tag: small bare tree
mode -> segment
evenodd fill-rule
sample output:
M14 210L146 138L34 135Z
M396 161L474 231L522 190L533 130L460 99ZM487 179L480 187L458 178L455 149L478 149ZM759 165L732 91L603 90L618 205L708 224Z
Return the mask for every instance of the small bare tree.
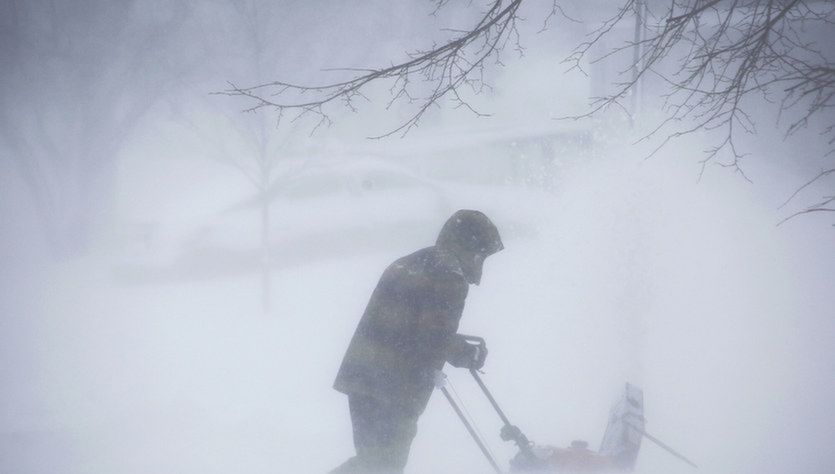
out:
M178 97L170 102L179 122L188 127L209 148L206 152L207 157L237 170L257 194L259 237L258 261L260 276L262 310L266 313L271 312L272 302L273 231L272 206L274 197L271 193L276 181L280 177L279 168L289 142L288 127L277 127L270 117L248 111L231 110L211 95L205 94L205 89L200 88L199 96L187 102ZM230 72L230 65L238 72L260 78L274 63L271 33L276 28L270 21L275 19L281 6L272 1L250 0L223 0L215 7L223 9L225 19L234 25L240 36L237 43L227 41L214 45L219 51L212 49L210 38L200 38L205 52L204 66L208 68L209 76L218 76L218 67L226 67L221 74ZM194 109L184 111L183 104L190 104ZM218 134L218 125L226 134ZM248 51L248 55L241 55L239 51Z

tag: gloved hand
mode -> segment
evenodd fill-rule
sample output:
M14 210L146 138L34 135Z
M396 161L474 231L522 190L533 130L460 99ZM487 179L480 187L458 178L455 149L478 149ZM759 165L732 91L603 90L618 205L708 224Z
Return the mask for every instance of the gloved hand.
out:
M455 367L462 368L473 369L477 370L482 368L486 360L487 354L486 344L474 344L467 341L460 335L456 335L449 347L447 361Z
M504 425L500 431L500 438L504 441L514 441L518 439L522 436L522 432L517 426L513 425Z
M484 366L488 352L485 344L480 344L478 345L473 345L475 352L472 357L472 363L467 367L470 369L480 370Z
M433 370L432 379L433 379L433 383L436 388L440 388L446 386L447 377L442 371L438 370Z

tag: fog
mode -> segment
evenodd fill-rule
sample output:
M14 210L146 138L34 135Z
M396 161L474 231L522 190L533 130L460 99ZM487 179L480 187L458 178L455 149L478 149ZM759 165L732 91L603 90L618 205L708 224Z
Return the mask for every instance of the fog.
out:
M606 2L563 2L567 13L580 22L559 18L539 33L552 2L532 0L519 29L524 55L510 49L484 71L491 90L467 98L484 117L446 103L432 108L409 133L373 140L410 117L408 104L388 107L388 85L372 85L356 111L336 107L330 124L315 129L316 119L281 120L268 107L249 114L246 100L213 93L278 79L316 85L354 74L327 68L369 68L400 61L476 21L483 5L454 1L432 16L433 2L417 1L74 1L4 1L0 5L0 406L0 473L322 473L354 455L347 397L331 388L347 345L383 270L395 259L433 244L445 220L457 209L480 209L497 224L506 249L486 260L482 284L470 288L459 331L484 337L490 350L482 376L509 417L536 443L564 447L579 438L598 448L612 404L628 382L643 388L647 430L694 461L704 473L830 472L834 463L835 415L835 231L828 213L802 215L777 224L828 191L819 180L783 205L800 186L833 164L824 118L788 138L766 99L748 104L759 128L741 139L744 172L701 162L717 136L705 130L672 141L653 154L663 137L640 141L664 116L649 80L634 124L616 110L585 120L559 120L588 111L589 99L617 79L618 62L569 71L562 61L609 12ZM421 418L406 473L489 473L490 467L444 398L436 392ZM500 421L465 369L444 369L502 467L516 450L499 438ZM687 473L695 470L646 440L634 468L636 473ZM610 42L630 37L618 29ZM832 28L820 37L832 44Z

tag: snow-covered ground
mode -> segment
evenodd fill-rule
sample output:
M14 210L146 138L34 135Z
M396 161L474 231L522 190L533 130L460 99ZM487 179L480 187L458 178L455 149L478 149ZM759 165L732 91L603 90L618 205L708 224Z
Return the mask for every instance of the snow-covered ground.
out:
M518 186L443 183L443 205L426 206L426 195L412 191L384 195L384 202L354 198L324 200L307 209L301 200L295 212L309 211L310 226L326 236L317 246L356 245L362 252L324 253L273 269L271 314L262 314L259 275L255 270L207 279L187 278L152 284L131 284L113 276L126 256L108 247L82 259L55 264L23 255L26 225L7 226L4 270L0 354L0 473L323 473L353 454L346 399L330 387L348 340L382 269L393 259L431 243L450 209L477 208L492 216L505 236L506 250L487 260L482 286L471 290L460 330L486 337L490 350L484 378L510 417L536 442L563 446L582 438L596 448L605 427L608 408L628 381L644 388L648 431L694 459L705 473L746 473L827 472L835 462L829 443L835 438L835 416L829 406L835 397L835 335L832 234L810 219L777 228L774 207L735 176L717 173L697 184L691 161L617 158L593 160L573 166L551 193ZM442 397L435 395L421 421L407 473L489 473L490 469ZM146 196L154 215L163 219L204 202L199 215L216 217L218 176L163 195ZM452 381L500 460L509 460L514 451L498 439L499 421L467 375L449 370ZM346 233L344 219L365 204L387 215L418 213L423 226L403 228L378 218L367 235ZM647 442L638 457L637 473L688 473L692 469ZM386 237L383 246L362 245L370 235ZM170 209L150 205L167 199ZM195 224L183 221L181 236Z

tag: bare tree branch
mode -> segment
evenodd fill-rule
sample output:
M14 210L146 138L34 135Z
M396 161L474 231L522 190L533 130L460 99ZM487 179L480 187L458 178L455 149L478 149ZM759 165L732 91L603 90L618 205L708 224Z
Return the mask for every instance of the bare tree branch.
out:
M247 111L272 108L282 117L288 112L292 113L292 122L310 115L317 121L312 131L331 124L330 105L340 104L355 112L358 100L367 98L362 92L373 82L386 81L392 83L389 90L391 97L386 108L399 104L411 105L413 109L408 119L392 130L370 138L381 138L397 134L404 134L417 125L428 110L445 99L451 100L455 107L462 107L480 115L466 100L462 94L462 86L477 94L488 87L484 81L484 69L490 58L500 63L500 53L511 40L520 52L516 27L517 11L523 0L495 0L472 29L460 33L457 38L428 50L412 53L407 61L377 69L346 69L362 73L348 80L317 86L310 86L276 81L243 88L231 83L228 89L217 94L246 98L253 104ZM446 4L446 0L437 0L434 14Z
M730 150L731 161L722 164L741 172L740 160L744 155L737 151L734 140L739 132L751 133L756 130L754 122L746 111L744 100L757 93L768 99L774 94L781 95L780 106L781 113L798 107L805 112L785 128L787 136L806 126L811 117L831 108L835 85L835 65L822 56L813 43L804 40L798 29L811 27L813 22L830 22L835 12L832 2L814 8L805 0L673 0L668 13L648 29L651 34L640 42L627 42L594 61L598 61L623 51L639 48L642 52L633 65L638 71L632 78L617 84L614 92L595 101L592 110L583 116L590 116L618 102L629 94L643 76L652 75L660 78L668 87L663 104L669 118L649 135L663 133L669 126L690 120L695 126L670 135L677 137L704 129L725 131L725 138L707 152L705 163L712 161L721 151ZM572 68L579 68L591 49L635 8L636 0L627 0L619 10L600 27L565 60ZM661 63L671 60L676 63L671 72Z
M757 133L756 124L749 112L750 101L756 96L778 106L778 124L785 115L793 118L783 126L785 136L790 136L831 110L835 104L835 63L820 51L808 33L818 27L831 29L835 15L835 2L814 2L810 0L672 0L654 23L646 26L644 39L625 42L597 58L589 58L591 49L609 35L617 24L632 18L632 14L645 0L625 0L615 14L601 24L565 61L573 69L582 70L582 61L594 63L623 52L639 52L630 63L632 76L616 84L612 93L594 100L589 113L568 118L577 119L592 116L613 106L621 107L621 101L635 91L640 81L648 76L660 79L667 89L662 95L662 109L668 117L638 141L658 136L663 137L653 154L673 140L699 131L719 131L722 135L705 153L701 170L711 163L733 169L747 179L740 162L747 155L736 145L739 135ZM823 131L835 151L835 124L831 124ZM811 182L796 191L789 199L793 198ZM826 204L811 206L816 210Z
M614 106L633 117L635 108L624 107L624 99L633 99L638 84L648 77L660 82L665 89L659 94L665 118L638 142L660 136L660 143L653 154L674 140L701 131L719 133L701 161L701 176L709 163L728 168L748 179L741 164L747 153L737 144L741 134L756 134L757 125L749 110L754 99L770 102L778 108L778 125L788 137L822 119L831 120L835 87L835 64L808 33L835 25L835 1L786 0L621 0L616 11L565 59L570 69L584 72L584 63L594 64L622 53L631 53L629 66L622 71L623 80L614 84L614 92L594 99L588 112L570 119L588 118ZM445 101L484 116L467 102L465 92L479 93L489 87L484 80L485 66L491 61L501 65L500 53L510 45L522 54L516 23L522 0L490 0L487 10L470 30L456 31L457 37L433 48L411 54L408 60L379 69L342 69L357 74L351 79L315 86L276 81L243 88L234 84L220 94L245 98L252 104L249 111L272 107L283 118L289 111L292 122L308 116L316 119L314 130L331 124L332 107L345 107L354 112L372 82L389 82L387 109L401 104L412 108L408 119L395 128L372 138L404 134L419 124L425 113ZM635 37L593 59L590 54L625 21L636 19ZM569 18L556 0L543 20L543 29L557 14ZM835 122L822 131L835 154ZM433 0L435 16L448 4L448 0Z

